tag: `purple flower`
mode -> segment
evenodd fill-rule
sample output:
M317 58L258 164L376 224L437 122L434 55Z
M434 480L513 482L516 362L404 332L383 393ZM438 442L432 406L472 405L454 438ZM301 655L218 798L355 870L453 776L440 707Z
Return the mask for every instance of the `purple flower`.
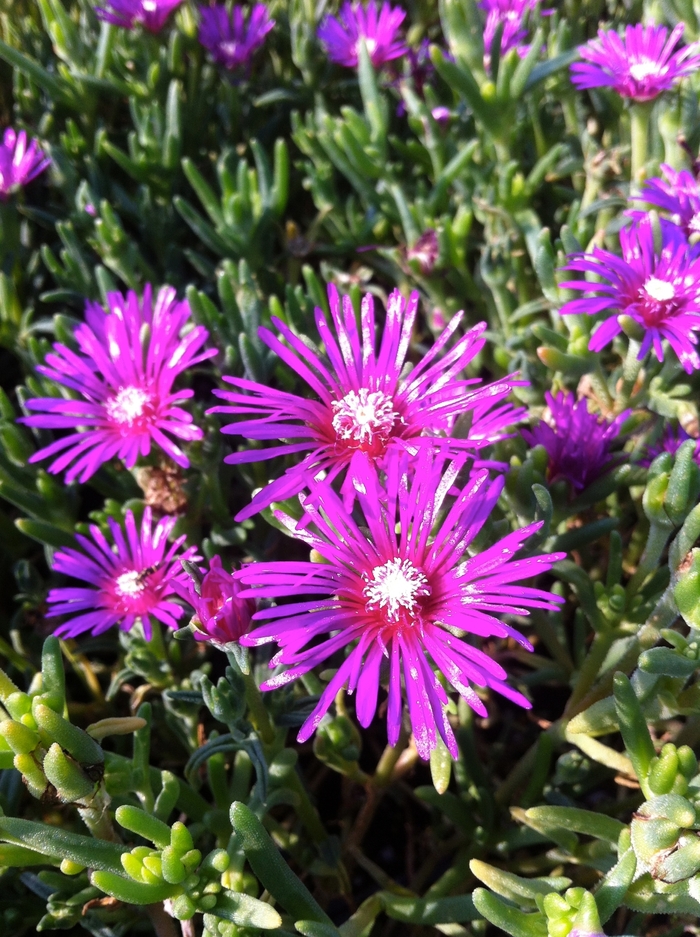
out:
M225 6L200 7L201 20L199 32L199 41L210 53L216 62L229 70L233 70L246 64L255 51L263 44L266 35L275 26L275 21L270 19L266 6L258 3L253 5L246 25L242 6L233 6L230 16Z
M2 144L0 148L0 201L6 201L9 195L35 178L49 166L50 161L41 151L36 140L31 141L27 147L27 136L25 131L20 131L18 135L13 128L9 127L4 132Z
M96 7L95 11L99 18L107 22L130 30L139 24L152 33L158 33L162 28L173 10L181 4L183 0L106 0L109 8Z
M180 560L197 560L195 546L179 552L186 537L181 536L169 545L167 540L177 520L171 517L162 518L153 529L151 509L146 506L139 534L132 511L126 510L124 530L113 518L108 520L114 546L110 545L100 528L94 525L90 527L91 539L76 533L76 539L82 550L67 548L55 552L53 570L85 582L87 586L57 588L50 590L47 600L51 607L46 617L71 616L54 631L60 637L74 637L88 631L97 636L116 624L126 632L140 619L147 640L151 635L151 616L174 630L184 611L181 606L169 600L175 590L175 585L186 578Z
M418 305L418 293L412 293L408 304L397 290L391 294L378 355L375 350L375 326L373 297L366 294L362 301L360 333L349 296L341 300L335 287L330 285L328 293L336 340L320 308L315 309L316 323L328 357L312 350L281 321L272 319L287 345L265 328L259 330L260 338L307 383L318 399L309 399L243 379L223 378L238 390L214 392L229 403L209 410L245 419L225 427L222 432L256 440L276 440L279 444L268 449L250 449L230 455L225 461L237 464L312 450L303 460L257 494L250 505L237 515L241 521L273 503L298 494L310 479L325 473L328 484L347 468L342 494L349 508L368 462L379 460L393 447L415 451L445 443L451 456L464 449L474 452L504 437L505 428L521 418L523 411L503 402L515 386L524 385L512 376L478 388L479 379L464 380L457 377L483 347L485 322L473 328L440 358L461 321L462 312L453 317L443 334L407 375L402 377ZM467 437L444 439L460 415L470 412L472 419Z
M676 52L672 52L683 34L684 27L681 23L674 27L669 37L667 27L641 24L626 27L624 38L612 30L599 30L597 38L580 47L578 51L587 62L571 64L572 83L580 90L599 87L612 87L619 95L638 101L647 101L670 89L682 78L700 68L700 43L692 43Z
M330 60L345 67L356 68L358 64L358 44L360 39L364 39L372 64L376 68L391 60L401 57L407 53L408 48L398 35L398 31L407 13L399 7L392 8L388 2L384 2L379 10L375 0L370 0L365 7L358 3L344 2L337 17L327 15L318 30L318 38L325 46Z
M173 383L180 373L217 353L214 349L197 353L208 337L207 329L196 325L182 339L179 334L192 318L188 301L177 302L173 287L162 287L152 308L152 288L147 284L141 301L133 290L125 296L118 292L108 294L109 313L92 301L86 303L85 322L74 329L79 353L57 343L39 372L82 396L78 399L61 397L38 398L27 401L28 409L42 412L19 420L35 428L77 430L47 446L31 457L30 463L60 454L48 469L55 474L67 468L66 481L86 481L104 463L117 456L131 469L139 456L147 456L153 442L182 467L189 467L188 458L171 437L189 441L202 439L202 430L192 425L192 417L178 405L194 395L192 390L173 391Z
M612 420L590 412L585 398L576 401L574 395L560 391L555 398L548 392L544 395L549 409L545 417L530 429L521 430L522 437L532 446L543 445L548 455L547 477L550 483L562 479L570 483L576 492L581 491L606 472L620 463L623 456L611 455L611 446L619 439L621 426L630 414L629 409Z
M653 177L645 182L640 193L631 196L632 200L651 204L671 215L670 221L679 226L687 237L700 233L700 189L696 180L692 173L686 170L676 171L670 165L662 164L661 168L664 178ZM639 219L645 216L646 212L636 210L629 213L632 217Z
M591 337L589 349L600 352L622 329L617 317L623 314L635 320L645 332L639 355L640 361L653 346L659 360L663 361L663 339L667 340L687 372L700 368L700 359L695 349L697 338L695 331L700 329L700 251L689 246L680 229L667 223L662 225L663 243L661 253L655 251L652 223L645 217L640 223L620 232L622 258L596 246L590 254L568 255L569 264L563 269L596 275L608 284L582 280L564 282L560 286L593 294L567 303L559 310L562 315L583 313L593 315L609 310L614 314L600 324Z
M248 599L240 599L240 593L243 587L230 573L223 569L220 557L215 555L210 562L210 568L204 575L190 576L185 583L179 580L174 583L175 591L192 606L194 613L192 621L196 629L195 636L198 640L207 641L224 650L227 645L237 641L250 630L252 616L255 610L255 603Z
M464 453L448 465L443 454L422 450L412 463L406 452L393 452L386 465L386 486L381 488L375 468L366 462L361 466L358 499L363 517L356 522L329 485L312 485L310 497L301 500L305 517L299 523L279 510L275 516L296 536L325 559L322 563L293 561L253 563L234 575L250 588L240 595L276 599L293 597L291 602L257 612L252 618L261 625L240 640L249 647L275 642L281 647L269 665L288 667L262 685L263 690L286 685L339 652L351 648L298 734L299 742L310 738L340 689L357 690L356 711L361 726L368 727L376 711L383 662L388 672L388 739L391 746L397 743L402 718L401 669L417 751L426 760L440 735L455 758L458 748L444 708L449 700L433 669L434 665L477 713L486 715L486 708L470 684L488 687L529 709L528 700L506 684L507 674L499 664L463 637L510 637L531 651L529 641L495 616L501 614L525 615L530 608L555 609L561 600L544 590L513 584L546 571L565 554L540 555L513 561L523 542L542 525L534 524L510 534L472 558L465 552L489 516L503 487L503 477L491 481L486 470L473 475L448 507L445 503L465 462Z
M638 463L647 467L651 465L655 458L664 453L674 454L680 447L685 442L693 438L679 425L674 428L672 424L667 422L664 428L662 436L655 444L647 446L644 456ZM700 466L700 440L695 440L696 444L695 452L693 457L695 462Z
M479 4L486 14L486 23L483 36L484 52L484 68L490 68L491 54L491 49L496 33L502 23L503 27L500 50L502 56L514 48L518 50L519 54L526 53L526 49L523 44L528 34L527 29L523 28L523 22L527 13L535 7L533 0L484 0Z

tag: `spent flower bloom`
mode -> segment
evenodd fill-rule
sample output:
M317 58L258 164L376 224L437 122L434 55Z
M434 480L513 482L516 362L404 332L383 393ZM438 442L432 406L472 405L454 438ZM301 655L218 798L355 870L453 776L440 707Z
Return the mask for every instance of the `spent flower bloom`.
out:
M280 648L269 664L287 668L264 683L262 690L286 685L339 652L349 651L298 734L300 742L310 738L342 686L357 694L356 713L361 726L367 727L375 716L383 661L388 669L388 741L396 745L402 720L401 669L417 751L426 760L437 744L438 732L454 757L458 757L456 742L445 711L448 698L432 667L436 667L476 713L486 715L485 706L470 684L488 688L529 709L528 700L506 683L508 674L495 660L463 638L467 636L514 638L523 648L532 649L526 638L498 618L498 614L525 615L530 608L555 609L562 600L546 591L517 583L547 570L565 554L542 555L513 560L524 541L542 525L536 523L510 534L474 557L465 553L493 509L503 487L503 476L491 481L486 470L473 474L464 487L453 489L466 456L447 462L443 454L422 450L412 463L406 452L394 452L387 461L384 488L373 465L362 464L358 500L363 519L354 520L329 485L312 485L311 494L301 501L305 517L298 523L280 510L274 515L293 535L321 555L326 562L259 562L242 568L235 576L248 588L241 596L293 600L258 612L252 618L259 626L241 639L242 644L253 647L276 641ZM448 494L456 495L450 505L445 504Z
M647 445L644 455L638 464L648 467L660 455L664 453L675 454L682 444L693 438L679 425L675 427L668 421L660 438L653 445ZM700 466L700 440L695 440L696 444L695 452L693 457L695 462Z
M365 294L361 306L361 328L359 332L350 297L341 300L333 284L327 290L336 339L319 307L315 309L316 323L327 354L323 357L276 318L271 319L287 344L263 327L259 331L260 339L307 383L318 399L310 399L245 379L223 378L237 389L214 391L228 403L208 411L243 418L223 428L224 433L260 441L275 440L279 443L268 449L251 449L229 455L225 461L236 464L309 451L304 459L258 493L250 505L237 515L241 521L273 503L294 496L306 487L308 480L324 473L328 484L347 468L341 492L349 509L360 481L360 468L383 457L394 446L413 452L445 443L451 455L466 449L473 453L505 436L506 428L521 418L523 411L503 402L515 386L524 384L512 376L481 387L479 379L457 379L459 374L483 347L485 323L472 328L441 357L463 316L457 313L432 347L406 376L402 376L418 306L418 294L414 292L407 303L397 290L389 297L386 319L378 354L375 349L375 325L373 297ZM444 439L462 413L472 417L466 438Z
M521 430L522 437L532 446L543 445L548 455L547 477L551 483L562 479L570 483L577 493L620 463L624 457L611 452L612 446L619 441L621 428L631 411L627 410L610 421L601 415L590 412L586 398L577 400L573 394L561 391L554 397L549 391L545 395L547 409L543 418L531 428Z
M132 290L125 296L116 291L107 295L109 312L90 300L86 303L85 322L76 327L74 335L79 349L78 353L57 342L38 372L80 395L79 399L62 397L33 398L27 401L27 409L39 412L19 420L34 428L75 430L32 455L31 463L58 455L48 470L56 474L67 468L66 480L86 481L104 463L117 456L131 469L139 456L148 456L153 442L182 467L190 465L187 456L171 437L189 441L202 439L202 430L192 424L192 416L178 405L195 393L188 389L173 391L173 382L183 371L217 353L213 350L199 351L208 338L207 330L198 325L181 337L184 326L192 319L188 301L177 301L173 287L162 287L153 306L151 286L146 285L142 300Z
M184 0L106 0L107 8L96 7L95 11L99 18L107 22L130 30L139 25L151 32L156 33L162 29L171 13L181 4Z
M614 314L598 325L589 342L590 351L600 351L623 329L617 317L624 315L632 318L642 330L643 336L638 357L641 361L652 347L661 362L664 357L662 341L668 341L687 373L700 368L700 359L695 348L698 340L696 333L700 328L700 248L691 248L680 229L668 223L661 224L662 238L661 251L656 251L653 222L647 217L630 228L619 231L622 257L597 247L592 252L569 255L566 270L592 274L608 283L594 282L583 279L561 283L562 287L592 294L566 303L560 310L560 314L595 314L610 311Z
M199 41L210 53L216 62L231 71L246 65L254 53L264 42L266 34L275 26L275 21L271 19L264 4L256 3L252 7L246 24L243 8L235 5L229 14L225 6L200 7L201 21L199 31Z
M375 0L369 0L366 6L345 1L337 17L329 15L325 17L318 30L318 37L325 47L331 61L346 67L356 68L358 64L359 42L363 39L373 66L377 68L389 61L399 58L408 52L408 48L399 35L399 29L406 15L405 11L399 7L393 7L385 0L380 8Z
M153 618L174 629L185 610L172 600L176 584L187 578L180 560L197 561L196 547L180 550L186 536L181 536L168 544L168 539L177 520L171 517L162 518L153 529L151 509L144 509L140 531L130 510L126 510L124 529L112 518L108 519L113 545L109 543L101 529L94 525L90 526L90 538L76 533L76 539L82 550L65 547L54 554L53 571L83 581L86 585L50 589L47 600L50 607L47 617L69 616L54 632L60 637L71 638L89 631L97 636L116 624L126 632L140 619L146 638L150 641Z
M669 35L665 26L635 24L626 26L624 37L612 30L599 30L598 37L579 47L579 55L587 61L572 63L571 68L572 83L580 90L601 87L611 87L620 95L638 102L649 101L673 87L679 80L700 68L700 43L694 42L674 52L685 28L680 22Z
M251 629L251 618L255 610L255 603L248 599L239 598L243 587L232 574L224 569L219 556L214 556L210 561L209 570L203 573L189 565L190 577L183 583L180 579L174 584L176 592L191 605L194 611L192 622L196 630L194 635L197 640L206 641L224 650L228 645L238 640Z
M661 164L663 178L654 177L645 181L639 193L631 196L632 200L653 205L671 216L669 220L680 227L688 238L700 234L700 188L693 174L687 170L677 171L667 164ZM628 213L637 220L643 218L647 212L640 210L633 210Z
M36 140L32 140L28 146L28 139L25 131L16 132L13 128L9 127L5 130L0 148L0 201L6 201L11 194L32 180L42 172L50 165L50 161L42 152Z

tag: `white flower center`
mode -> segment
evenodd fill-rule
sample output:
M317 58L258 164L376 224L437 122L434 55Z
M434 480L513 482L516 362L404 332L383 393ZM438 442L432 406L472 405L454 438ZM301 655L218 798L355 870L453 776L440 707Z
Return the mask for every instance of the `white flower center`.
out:
M143 0L142 7L145 13L152 13L157 11L158 4L156 0Z
M143 591L145 587L142 581L142 573L136 570L132 570L119 575L115 582L115 591L119 596L131 598L137 596Z
M135 421L144 416L145 410L152 401L152 395L141 388L133 386L121 387L116 395L106 402L105 407L108 417L114 422L122 426L131 426Z
M220 47L221 51L227 56L235 57L237 48L237 43L232 41L222 42Z
M360 38L365 40L364 41L368 53L370 57L373 55L377 48L378 42L374 39L366 36ZM360 48L361 40L358 40L355 47L355 52L359 60Z
M629 70L630 76L636 81L643 81L648 78L662 74L664 70L654 59L643 59L630 65Z
M333 416L332 425L340 439L354 441L360 443L372 443L376 435L385 438L390 434L398 414L393 410L393 399L380 391L371 391L367 388L360 388L359 392L351 391L340 400L332 403Z
M652 300L659 302L666 302L675 298L675 289L672 283L652 276L645 283L643 289Z
M700 212L696 212L693 216L690 221L688 226L691 231L695 233L700 232Z
M395 558L371 570L372 578L364 588L363 594L367 600L367 609L385 609L389 620L396 621L402 609L413 613L419 596L430 596L431 592L426 575L408 559Z

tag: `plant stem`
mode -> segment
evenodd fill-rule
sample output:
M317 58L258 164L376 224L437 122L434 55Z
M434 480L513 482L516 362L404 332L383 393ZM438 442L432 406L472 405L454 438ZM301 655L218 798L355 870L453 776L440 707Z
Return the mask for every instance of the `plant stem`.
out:
M263 701L261 692L252 673L241 674L245 685L245 697L248 707L251 721L263 742L268 745L275 741L275 730Z
M639 102L632 105L630 109L631 155L631 187L632 191L638 191L643 180L643 172L647 160L648 148L649 126L652 106L650 102Z
M634 596L643 584L645 579L657 568L660 559L673 529L665 525L652 522L642 556L635 572L627 586L627 592L628 596Z
M612 629L596 633L592 646L581 667L571 696L567 704L563 717L565 719L569 719L578 702L585 697L597 678L601 666L615 638L615 632Z
M643 361L638 359L641 345L637 340L630 338L627 352L623 366L623 376L621 389L617 397L615 409L618 413L626 409L629 403L638 377L642 367Z

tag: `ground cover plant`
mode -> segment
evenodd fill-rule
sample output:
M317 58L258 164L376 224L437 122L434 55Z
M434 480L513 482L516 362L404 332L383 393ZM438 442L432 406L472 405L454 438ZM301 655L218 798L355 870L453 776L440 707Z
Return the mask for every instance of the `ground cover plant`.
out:
M700 304L700 8L690 0L559 0L547 9L529 0L412 0L401 5L300 0L242 6L186 0L0 0L0 583L0 936L59 930L96 935L344 937L411 935L550 937L695 934L700 913L700 426L698 419Z

